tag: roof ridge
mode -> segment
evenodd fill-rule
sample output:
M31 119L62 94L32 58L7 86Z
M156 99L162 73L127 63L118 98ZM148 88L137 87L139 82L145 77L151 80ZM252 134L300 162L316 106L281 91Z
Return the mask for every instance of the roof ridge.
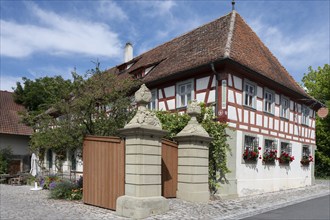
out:
M230 53L232 40L235 23L236 13L235 9L234 11L233 9L232 14L229 27L228 36L225 48L224 58L226 58L230 57Z
M232 12L231 12L218 18L201 25L197 27L187 31L186 32L167 41L152 48L140 54L133 58L134 59L140 57L149 52L162 46L172 42L177 39L182 37L188 34L189 34L194 31L208 25L221 19L229 15L234 12L237 13L234 11ZM122 64L125 63L124 61Z

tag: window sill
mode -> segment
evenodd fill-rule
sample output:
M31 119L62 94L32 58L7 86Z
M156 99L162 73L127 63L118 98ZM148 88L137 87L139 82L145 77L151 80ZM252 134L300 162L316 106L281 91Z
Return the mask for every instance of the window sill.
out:
M289 118L287 118L280 116L280 120L281 119L285 121L289 121Z
M248 109L254 111L256 111L256 108L250 106L244 105L243 106L244 109Z
M264 111L264 114L270 116L274 116L274 113L272 113Z

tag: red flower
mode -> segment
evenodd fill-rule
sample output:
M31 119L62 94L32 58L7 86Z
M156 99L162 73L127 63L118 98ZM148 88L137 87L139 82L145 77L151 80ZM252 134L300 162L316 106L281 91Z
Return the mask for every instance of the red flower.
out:
M258 147L258 150L261 150L261 147Z

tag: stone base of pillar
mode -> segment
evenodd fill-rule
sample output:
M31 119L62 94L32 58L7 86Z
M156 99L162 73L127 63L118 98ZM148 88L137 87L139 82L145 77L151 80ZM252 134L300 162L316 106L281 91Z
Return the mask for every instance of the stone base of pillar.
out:
M177 192L177 198L187 201L192 202L208 202L210 198L210 194L209 191L192 192L178 191Z
M165 198L161 196L151 197L137 197L129 196L125 195L118 198L117 201L116 210L116 214L122 216L136 219L140 219L159 214L166 212L169 210L169 202Z

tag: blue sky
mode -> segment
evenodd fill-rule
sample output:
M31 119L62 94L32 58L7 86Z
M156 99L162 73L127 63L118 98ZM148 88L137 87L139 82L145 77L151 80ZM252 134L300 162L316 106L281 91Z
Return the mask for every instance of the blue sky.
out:
M22 77L33 79L45 76L60 75L69 79L74 68L81 74L94 67L97 59L101 64L101 68L106 69L123 62L123 53L125 42L133 42L135 56L204 24L227 14L231 11L231 0L177 1L89 1L85 0L75 1L40 1L17 1L1 0L1 23L0 27L1 35L1 76L0 89L10 91ZM316 68L330 62L329 41L329 15L330 7L329 0L308 0L292 1L288 0L266 1L260 1L236 0L236 10L257 34L294 78L299 82L307 71L309 66Z

